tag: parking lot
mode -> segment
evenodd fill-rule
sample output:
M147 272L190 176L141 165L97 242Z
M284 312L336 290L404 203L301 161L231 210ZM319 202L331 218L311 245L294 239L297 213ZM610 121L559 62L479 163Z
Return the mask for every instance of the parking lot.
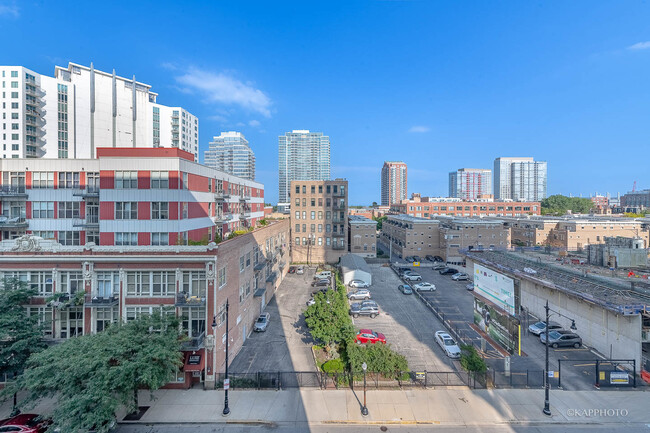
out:
M310 286L316 268L305 268L304 275L287 274L269 303L265 311L270 313L271 317L267 332L251 333L240 351L230 364L230 370L235 373L286 371L316 371L311 352L311 338L307 332L302 313L306 307L306 302L310 298L312 289Z

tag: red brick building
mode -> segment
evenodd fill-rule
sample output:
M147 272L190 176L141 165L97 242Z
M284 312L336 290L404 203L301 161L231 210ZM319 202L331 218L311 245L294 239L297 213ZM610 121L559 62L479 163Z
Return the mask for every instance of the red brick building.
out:
M491 217L514 216L537 215L541 215L541 206L540 202L525 202L481 200L471 201L463 201L452 198L439 198L421 197L415 196L414 199L406 200L399 204L393 204L391 207L391 213L396 214L404 214L416 217L426 218L430 218L437 215L441 215L461 217Z

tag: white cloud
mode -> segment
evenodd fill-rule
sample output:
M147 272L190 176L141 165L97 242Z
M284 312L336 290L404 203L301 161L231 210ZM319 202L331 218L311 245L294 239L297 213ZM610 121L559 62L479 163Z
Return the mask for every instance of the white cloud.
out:
M257 120L251 120L248 122L249 126L254 127L258 127L262 124Z
M10 16L14 18L18 18L20 14L19 9L17 6L13 5L12 6L6 5L0 5L0 16Z
M422 133L429 132L430 130L430 128L426 126L412 126L408 131L408 132L413 133Z
M627 47L628 50L632 50L636 51L639 50L643 50L650 49L650 41L646 41L644 42L640 42Z
M199 94L205 98L206 102L221 104L232 106L239 106L250 111L258 112L266 117L271 117L271 99L262 91L253 87L251 83L245 83L235 78L224 73L215 73L206 71L191 67L186 74L176 77L176 80L188 90Z

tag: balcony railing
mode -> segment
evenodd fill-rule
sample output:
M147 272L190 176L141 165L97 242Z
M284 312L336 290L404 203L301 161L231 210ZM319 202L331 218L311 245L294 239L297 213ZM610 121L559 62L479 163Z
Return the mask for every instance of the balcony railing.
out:
M114 295L106 297L93 295L85 295L85 301L84 306L94 308L109 308L118 305L119 301L119 297Z
M335 203L333 205L333 209L336 210L344 210L346 209L346 205L345 204Z
M332 247L333 250L343 250L347 247L343 244L340 244L336 243L338 244L333 244Z
M30 98L26 98L26 102L25 100L26 105L37 107L40 105L39 101L38 101L35 99Z
M345 196L345 192L340 190L338 190L334 192L333 191L332 196L337 197L343 197Z
M225 199L227 199L231 197L232 196L228 193L224 191L215 191L214 194L215 199L223 201Z
M89 215L84 219L80 219L76 220L73 224L74 228L75 227L99 226L99 216L97 215Z
M175 304L176 307L200 307L205 306L206 299L205 296L201 297L197 296L191 296L188 294L182 293L178 293L176 297Z
M88 197L98 197L100 192L100 188L96 186L88 186L85 188L79 188L74 190L73 192L73 196Z
M34 87L26 86L25 91L26 95L31 95L29 96L37 97L39 96L38 92Z
M19 217L10 218L5 216L0 216L0 229L9 228L24 228L28 227L28 223L27 223L25 218Z
M346 235L346 233L342 232L333 232L332 235L332 237L339 238L345 237Z
M248 194L243 194L241 195L240 196L240 201L246 201L251 199L251 196Z
M181 350L186 351L196 351L202 349L204 346L205 335L205 331L198 336L189 338L189 340L183 342L181 346Z
M219 215L212 217L214 222L216 223L221 222L226 222L231 220L232 218L232 214L223 214Z
M4 186L0 187L0 196L15 197L20 197L22 196L26 198L27 194L24 186L20 186L16 187L12 186Z

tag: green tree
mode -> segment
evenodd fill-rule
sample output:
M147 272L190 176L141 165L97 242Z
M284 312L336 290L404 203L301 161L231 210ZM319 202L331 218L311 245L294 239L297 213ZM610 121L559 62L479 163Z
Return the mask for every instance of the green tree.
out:
M374 220L378 222L377 226L377 230L381 230L383 225L383 223L387 218L387 216L383 215L385 216L377 217L373 217Z
M23 404L28 405L41 399L55 397L57 404L52 415L54 426L65 432L87 431L94 427L99 432L106 432L120 407L125 407L129 413L138 408L137 389L144 388L153 391L168 383L182 363L180 350L181 336L178 319L167 313L144 316L128 323L119 323L109 327L100 333L70 339L31 356L27 363L26 369L13 388L26 391L28 395Z
M375 208L378 206L378 203L375 201L372 202L372 207Z
M575 213L589 213L593 206L593 202L589 198L569 197L562 195L553 195L546 198L541 201L541 213L545 215L565 215L569 210Z
M362 364L366 362L368 371L375 373L380 373L386 377L397 377L400 373L408 371L408 362L404 356L394 351L389 345L379 344L358 345L350 344L346 346L346 357L350 370L355 373L362 372Z
M486 371L487 367L486 363L479 355L474 346L470 345L461 345L461 356L460 361L461 365L466 371L473 372L477 372L482 373Z
M30 298L36 295L36 291L28 287L26 283L14 278L3 279L0 294L0 374L7 377L14 378L22 373L25 365L30 356L46 348L46 344L43 339L43 324L36 315L28 316L25 305L29 304ZM14 404L17 399L14 392Z
M344 297L342 299L338 287L337 290L330 290L325 293L317 293L314 297L315 303L307 308L304 314L306 323L310 330L311 336L316 340L330 347L331 348L336 343L341 343L354 337L354 328L348 313L349 309L347 302Z

